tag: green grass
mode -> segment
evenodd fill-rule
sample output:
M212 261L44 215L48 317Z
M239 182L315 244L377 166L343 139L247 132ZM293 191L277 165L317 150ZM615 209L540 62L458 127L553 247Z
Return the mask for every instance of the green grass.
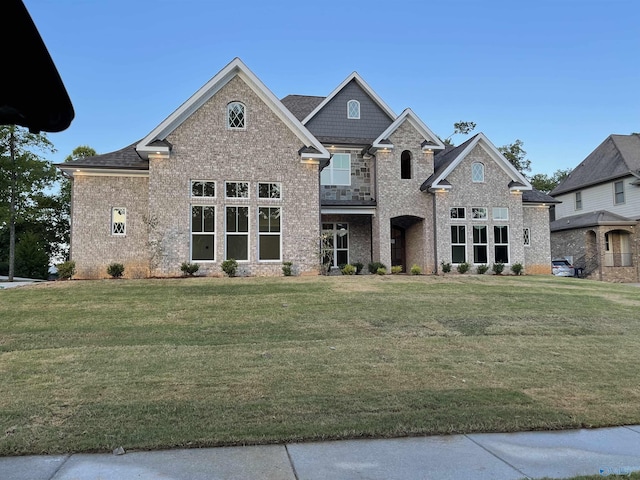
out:
M0 455L104 451L123 445L127 450L247 444L326 439L593 427L640 423L638 365L640 361L640 289L631 286L543 276L506 277L486 276L370 276L286 278L204 278L59 282L0 291Z

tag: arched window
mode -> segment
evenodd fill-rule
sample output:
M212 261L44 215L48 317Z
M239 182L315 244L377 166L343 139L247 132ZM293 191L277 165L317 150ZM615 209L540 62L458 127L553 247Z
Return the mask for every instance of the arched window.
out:
M406 150L401 153L401 179L412 179L411 152Z
M355 100L349 100L347 103L347 118L350 119L359 119L360 117L360 105L359 101Z
M476 162L472 164L472 182L479 183L481 183L485 181L485 169L483 164L479 162Z
M245 105L240 102L232 102L227 105L227 124L228 128L233 129L244 129L246 126L246 118Z

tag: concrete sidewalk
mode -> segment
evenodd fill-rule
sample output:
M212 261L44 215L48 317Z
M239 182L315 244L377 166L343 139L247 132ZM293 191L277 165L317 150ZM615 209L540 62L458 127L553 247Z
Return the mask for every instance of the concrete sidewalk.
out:
M640 426L554 432L531 432L508 434L475 434L375 440L356 440L278 445L175 450L126 453L122 455L106 454L85 454L15 457L0 457L0 479L5 480L244 480L445 480L454 479L505 480L549 478L568 478L579 475L599 475L628 474L632 471L640 471Z

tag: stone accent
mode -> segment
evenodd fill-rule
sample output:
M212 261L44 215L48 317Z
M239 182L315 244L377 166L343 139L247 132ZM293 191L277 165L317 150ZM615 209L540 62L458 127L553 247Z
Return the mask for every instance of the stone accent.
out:
M330 149L331 153L351 153L351 185L321 185L321 200L336 200L348 202L353 201L369 201L375 199L375 194L373 176L373 162L370 157L365 159L360 150Z

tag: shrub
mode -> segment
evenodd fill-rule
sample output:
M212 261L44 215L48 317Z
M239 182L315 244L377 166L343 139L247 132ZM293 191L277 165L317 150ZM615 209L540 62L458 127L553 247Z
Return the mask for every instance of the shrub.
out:
M493 272L497 275L501 275L504 269L504 263L500 262L497 262L493 264L492 268Z
M402 272L403 268L402 266L398 265L391 267L391 273L394 274L398 274Z
M386 267L382 266L384 267L380 267L376 270L376 274L379 275L386 275L387 272Z
M238 262L234 259L228 259L224 261L223 261L221 265L222 270L230 277L234 277L236 275L238 266Z
M413 275L421 275L422 273L421 267L416 264L415 264L411 266L410 273Z
M478 265L477 269L477 273L483 275L481 274L485 274L488 270L489 269L488 265L484 264L480 265Z
M521 275L523 271L523 265L520 263L516 263L511 266L511 271L516 275Z
M379 262L372 262L368 264L368 269L371 274L376 274L380 268L384 268L386 273L386 267L383 263Z
M66 261L57 265L56 265L58 272L58 278L64 280L68 280L74 275L76 266L75 261Z
M107 266L107 274L111 276L113 278L119 278L123 276L125 268L123 264L114 262Z
M199 269L199 264L195 263L183 262L181 265L181 271L186 275L193 276Z
M352 264L356 269L356 273L358 276L361 272L364 266L363 263L359 262L353 262Z
M462 263L457 266L457 271L461 274L465 274L470 268L470 264L466 262Z
M292 274L292 262L288 261L284 261L282 267L282 271L284 276L291 276Z
M451 263L445 263L443 260L441 263L441 266L443 273L449 273L451 270Z
M354 275L356 272L356 267L352 265L348 264L341 268L341 271L343 275Z

